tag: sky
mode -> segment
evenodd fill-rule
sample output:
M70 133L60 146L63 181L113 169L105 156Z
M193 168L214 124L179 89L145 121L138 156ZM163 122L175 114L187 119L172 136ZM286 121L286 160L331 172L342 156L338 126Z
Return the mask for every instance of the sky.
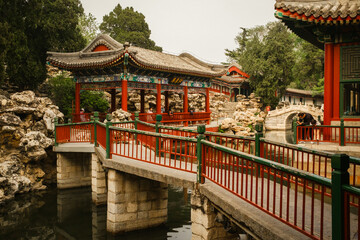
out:
M81 0L83 6L86 14L90 13L96 17L98 23L100 24L104 15L109 14L119 3L123 8L132 6L134 10L143 13L151 31L151 39L155 41L156 45L162 47L164 52L178 55L184 52L190 53L197 58L209 63L216 63L227 62L227 58L225 54L225 49L234 50L237 46L234 39L240 31L240 27L246 28L250 28L276 20L274 16L274 6L275 0L166 0Z

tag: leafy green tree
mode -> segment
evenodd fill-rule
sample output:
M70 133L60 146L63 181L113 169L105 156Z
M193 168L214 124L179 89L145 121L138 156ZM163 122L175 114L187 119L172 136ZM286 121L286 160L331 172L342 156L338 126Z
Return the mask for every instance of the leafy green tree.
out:
M1 31L0 38L0 84L4 78L5 80L5 66L6 66L5 62L7 50L6 45L7 47L9 35L8 31L8 27L7 23L1 23L0 21L0 33Z
M71 118L73 107L73 103L75 103L75 83L73 79L63 74L59 75L59 76L49 79L50 89L50 97L54 103L58 106L60 111L64 114L66 118ZM85 91L80 93L80 104L81 108L84 108L86 112L92 112L96 111L103 112L107 112L109 106L109 102L105 98L103 92L89 91Z
M316 47L310 43L300 38L297 38L296 45L294 50L296 58L294 67L293 69L294 81L291 86L300 89L310 90L314 88L319 86L317 85L322 82L320 81L324 76L324 51Z
M80 16L79 20L79 24L78 26L82 35L86 40L86 44L88 44L95 38L99 31L99 28L95 18L90 12L88 15L84 14Z
M231 61L235 60L241 65L244 71L250 75L250 86L253 88L256 95L262 97L264 103L273 107L277 105L280 96L284 94L286 88L293 79L292 70L295 59L292 49L294 48L294 37L280 21L268 23L266 26L260 26L249 29L242 29L235 39L239 46L239 47L234 50L226 50L226 54Z
M81 93L80 98L80 102L81 107L85 109L86 112L92 112L96 111L101 112L106 112L109 108L109 102L105 99L104 94L103 92L91 91L85 91Z
M322 95L324 92L324 78L320 78L322 79L319 79L317 83L312 89L312 95L314 96L318 95Z
M158 51L162 51L162 48L156 45L154 41L150 39L151 30L145 20L145 16L141 13L136 11L131 7L123 9L119 3L113 11L103 17L103 21L100 25L100 30L103 32L108 34L116 40L122 43L129 42L137 46L149 49Z
M1 52L6 55L0 58L0 69L6 69L6 73L10 83L16 86L20 89L34 89L46 79L46 51L73 51L78 50L85 46L85 41L77 27L79 18L83 13L83 9L79 0L14 0L12 1L0 1L0 29L6 26L8 35L5 42L0 41ZM4 80L3 76L0 80Z
M71 118L72 108L72 104L75 100L75 84L73 80L73 79L68 77L63 74L60 75L49 79L50 89L50 97L53 102L58 106L59 106L59 110L65 115L65 118Z

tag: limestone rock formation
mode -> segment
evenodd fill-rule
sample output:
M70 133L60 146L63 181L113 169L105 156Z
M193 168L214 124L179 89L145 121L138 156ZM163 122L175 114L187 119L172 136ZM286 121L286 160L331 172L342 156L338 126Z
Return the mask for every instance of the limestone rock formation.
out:
M247 136L254 136L254 127L256 123L263 123L267 113L262 110L263 105L261 101L261 98L257 97L252 93L247 99L244 95L238 95L237 98L239 101L236 107L236 111L234 113L232 118L227 118L223 120L221 126L220 124L220 129L228 133L232 133L236 135Z
M205 102L206 98L204 94L192 93L193 94L188 94L188 104L190 109L195 112L204 112L205 110Z
M225 96L227 95L220 93L215 93L210 99L211 121L212 120L216 120L220 118L226 117L225 108L225 106L228 102L228 97Z
M119 109L113 112L112 113L112 117L111 122L117 122L126 121L130 121L132 120L131 117L132 114L125 111L121 109Z
M33 91L26 91L9 94L3 91L0 94L0 191L0 203L7 199L12 198L15 194L45 188L43 184L44 179L48 180L55 179L54 171L56 159L54 158L51 147L54 143L53 137L54 121L55 117L62 119L64 115L59 111L57 106L53 105L50 99L46 97L37 97Z

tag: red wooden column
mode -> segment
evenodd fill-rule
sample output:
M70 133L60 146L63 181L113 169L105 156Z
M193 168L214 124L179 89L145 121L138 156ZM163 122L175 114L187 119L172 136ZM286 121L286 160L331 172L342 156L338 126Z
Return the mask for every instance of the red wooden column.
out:
M183 105L183 113L188 113L188 86L184 86L184 87L183 91L184 89ZM184 126L188 126L188 121L185 121L184 124Z
M184 92L183 105L183 112L186 113L188 112L188 86L184 86L183 88Z
M169 112L169 92L167 91L165 91L164 95L165 93L165 112Z
M128 94L127 86L128 88L127 81L128 80L122 79L122 105L121 103L122 110L127 111L127 107L128 103L127 104Z
M332 97L333 103L333 120L340 120L340 72L340 44L334 44L334 48L333 67L333 99Z
M141 99L140 97L141 100L140 113L145 113L145 90L140 90L140 95Z
M116 110L116 89L111 89L111 112L117 111Z
M210 93L209 88L206 88L206 97L205 108L205 112L210 112ZM210 120L208 120L207 123L208 125L210 122Z
M157 92L156 103L156 112L157 114L161 114L161 85L162 84L158 83L156 85Z
M329 125L331 124L331 120L333 116L333 100L332 102L333 94L333 87L334 75L333 77L334 70L333 72L334 64L334 45L331 43L326 43L325 46L325 59L324 78L325 76L324 85L324 125Z
M80 114L80 83L76 83L75 86L75 114L77 114L76 116L80 116L78 114Z

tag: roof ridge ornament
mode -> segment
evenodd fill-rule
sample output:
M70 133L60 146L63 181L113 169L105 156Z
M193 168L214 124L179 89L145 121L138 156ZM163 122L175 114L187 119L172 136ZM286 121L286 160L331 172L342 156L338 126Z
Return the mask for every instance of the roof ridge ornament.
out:
M124 49L125 50L131 46L129 42L125 42L123 45Z

